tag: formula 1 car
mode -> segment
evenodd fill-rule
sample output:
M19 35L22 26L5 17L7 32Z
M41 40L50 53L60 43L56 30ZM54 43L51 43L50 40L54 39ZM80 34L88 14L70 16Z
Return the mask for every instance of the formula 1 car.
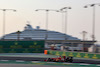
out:
M52 62L73 62L73 57L69 57L71 56L67 57L63 56L64 57L59 56L61 57L53 58L48 58L45 60L43 61Z

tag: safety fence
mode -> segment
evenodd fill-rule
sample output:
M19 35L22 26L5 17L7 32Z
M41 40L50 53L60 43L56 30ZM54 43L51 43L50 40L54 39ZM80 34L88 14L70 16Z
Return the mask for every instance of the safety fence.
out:
M48 50L47 51L46 49L44 54L47 54L60 56L69 56L81 58L89 58L96 59L100 59L100 54L92 53L86 53L82 52L84 53L80 52L73 52L61 51Z
M46 42L42 41L0 41L0 53L43 53L44 51L44 43Z

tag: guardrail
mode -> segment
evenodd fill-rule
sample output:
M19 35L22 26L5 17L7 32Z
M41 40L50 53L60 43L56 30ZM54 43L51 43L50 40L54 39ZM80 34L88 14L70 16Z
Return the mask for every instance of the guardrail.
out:
M61 51L49 50L45 50L44 54L47 54L60 56L69 56L81 58L87 58L96 59L100 59L100 54L91 53L87 53L77 52L73 52Z

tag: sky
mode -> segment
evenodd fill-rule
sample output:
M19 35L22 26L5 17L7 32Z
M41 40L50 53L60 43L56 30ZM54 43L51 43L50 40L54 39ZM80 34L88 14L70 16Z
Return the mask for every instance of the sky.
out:
M100 0L0 0L0 9L13 9L17 10L16 12L10 11L6 11L6 15L5 22L6 20L5 29L6 27L5 33L7 34L18 31L18 30L23 31L25 26L27 23L28 20L33 27L34 28L36 28L36 26L40 26L41 29L46 29L46 15L45 11L34 11L37 9L51 9L58 10L64 7L69 7L73 8L69 10L66 12L68 13L67 18L67 34L72 36L77 37L80 39L82 39L82 33L80 32L85 31L87 32L86 36L86 40L92 40L91 36L92 34L92 24L93 18L92 20L93 16L93 9L92 7L84 8L83 7L88 4L100 3ZM64 30L65 28L64 29L65 24L64 20L65 15L59 12L51 11L49 13L48 19L49 17L48 22L48 30L55 31L57 31L62 33L66 32ZM100 18L99 20L100 14L100 6L96 5L95 20L95 36L97 41L99 42L100 40L100 30L99 32L100 26ZM0 10L0 36L4 35L3 34L2 31L3 33L3 12L4 11Z

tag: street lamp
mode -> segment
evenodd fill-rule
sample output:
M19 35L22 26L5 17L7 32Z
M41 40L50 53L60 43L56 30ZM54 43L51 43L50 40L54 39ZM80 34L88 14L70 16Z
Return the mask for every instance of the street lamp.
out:
M6 17L6 11L7 11L11 10L15 12L17 10L11 9L0 9L1 10L3 11L3 41L5 38L5 33L6 27L5 29Z
M48 36L48 21L49 11L53 11L60 12L58 10L48 9L38 9L34 11L41 11L39 10L47 12L46 13L46 26L47 32L46 30L45 40L47 40Z
M64 7L60 9L61 12L65 12L65 41L69 38L66 38L67 28L67 20L68 16L67 18L68 13L67 15L68 11L66 10L71 9L71 7Z
M92 29L92 39L94 43L95 39L95 11L96 5L98 5L99 7L100 3L98 3L96 4L89 4L85 6L83 7L85 8L87 8L90 7L88 6L93 7L93 16Z

